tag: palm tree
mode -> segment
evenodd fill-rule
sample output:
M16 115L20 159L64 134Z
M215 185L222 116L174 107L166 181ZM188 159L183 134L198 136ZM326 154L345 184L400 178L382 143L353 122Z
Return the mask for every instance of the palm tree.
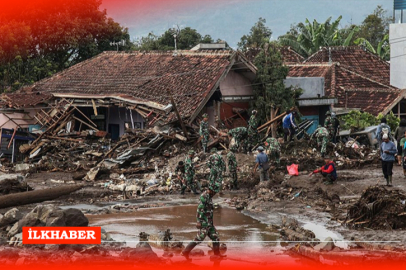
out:
M337 46L349 46L350 43L355 33L360 30L355 26L348 34L347 38L343 38L342 30L339 29L339 24L343 16L339 16L335 21L331 22L332 17L328 18L325 23L320 23L315 20L311 23L307 18L304 24L300 22L297 26L298 35L288 34L279 38L279 41L282 45L289 46L304 57L308 57L320 49L320 47Z
M387 33L383 38L378 44L376 50L373 46L367 39L363 38L359 38L354 41L355 44L358 45L364 46L367 50L374 54L378 55L381 59L385 60L389 60L390 52L389 40L389 36Z

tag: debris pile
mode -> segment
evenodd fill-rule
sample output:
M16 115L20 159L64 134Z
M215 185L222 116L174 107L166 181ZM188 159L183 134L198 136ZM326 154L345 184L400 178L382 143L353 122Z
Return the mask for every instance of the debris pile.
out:
M355 228L386 229L395 229L406 228L406 195L399 190L396 189L388 190L384 187L380 186L372 186L365 190L360 199L348 209L347 216L345 223L348 226Z

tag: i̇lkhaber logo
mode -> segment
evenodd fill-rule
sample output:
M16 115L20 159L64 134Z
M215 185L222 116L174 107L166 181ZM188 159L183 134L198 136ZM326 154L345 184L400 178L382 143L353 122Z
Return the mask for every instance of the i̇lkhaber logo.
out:
M23 227L23 244L101 244L101 227Z

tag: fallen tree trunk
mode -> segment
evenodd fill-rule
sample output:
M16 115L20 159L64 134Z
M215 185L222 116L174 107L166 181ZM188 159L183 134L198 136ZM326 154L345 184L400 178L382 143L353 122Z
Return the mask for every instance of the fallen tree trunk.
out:
M68 186L63 186L52 188L47 189L30 191L21 193L12 194L0 196L0 209L35 203L44 202L42 201L52 200L62 196L67 195L84 187L86 185L70 185Z

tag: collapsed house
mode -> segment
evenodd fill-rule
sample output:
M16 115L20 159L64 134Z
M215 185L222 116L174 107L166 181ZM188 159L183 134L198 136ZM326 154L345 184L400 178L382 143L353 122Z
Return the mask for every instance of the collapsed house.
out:
M137 52L105 52L40 81L15 93L1 96L0 126L9 129L17 129L29 132L45 133L52 128L52 133L46 135L51 139L63 130L68 133L92 130L102 137L108 133L112 141L118 141L127 130L143 129L155 126L163 126L169 124L181 123L184 137L188 137L187 127L197 127L196 122L203 113L209 113L209 124L214 125L216 117L223 120L224 124L229 128L246 124L240 109L248 109L252 94L252 82L255 78L256 68L240 52L225 50L179 51L175 54L158 52L143 53ZM32 144L24 151L33 150L37 147Z

